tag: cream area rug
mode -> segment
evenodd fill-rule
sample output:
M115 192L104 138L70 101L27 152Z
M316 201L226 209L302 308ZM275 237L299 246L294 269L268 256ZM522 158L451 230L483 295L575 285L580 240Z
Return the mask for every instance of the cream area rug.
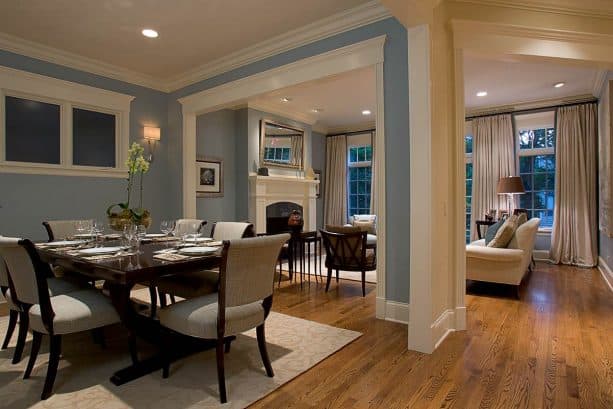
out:
M344 279L361 282L361 272L356 272L339 270L339 278ZM310 261L310 266L311 280L315 280L314 276L315 272L315 262L317 262L317 271L319 277L319 259L312 255ZM367 271L365 277L365 281L368 283L376 283L377 279L376 270L371 271ZM325 280L327 276L327 270L325 266L325 260L326 256L323 254L321 262L322 270L322 274ZM289 267L287 261L285 261L282 266L283 270L287 272ZM307 274L309 271L309 266L308 263L305 267ZM337 277L335 271L333 271L333 278Z
M17 409L22 408L114 408L243 408L260 399L359 337L360 333L317 323L278 313L272 312L266 322L267 345L275 375L272 379L266 376L258 350L255 330L239 335L225 358L225 366L228 403L221 406L219 399L214 350L205 351L171 364L169 379L162 379L161 370L121 386L115 386L108 380L114 372L130 364L125 331L120 325L105 328L106 350L94 344L90 333L73 334L62 338L63 353L54 388L54 394L46 401L39 401L46 373L48 357L48 338L45 337L31 378L27 380L22 379L30 349L31 337L28 338L22 361L16 365L10 364L16 339L16 332L8 349L0 351L0 407ZM139 352L146 356L156 351L143 341L138 341ZM0 322L0 338L5 336L8 317L1 317Z

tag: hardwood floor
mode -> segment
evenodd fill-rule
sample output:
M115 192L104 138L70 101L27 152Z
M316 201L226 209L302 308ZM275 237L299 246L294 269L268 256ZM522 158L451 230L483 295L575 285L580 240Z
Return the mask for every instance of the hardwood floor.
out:
M468 330L451 334L435 353L428 355L407 351L407 326L374 319L375 287L369 284L367 296L363 299L359 282L342 281L339 287L333 283L327 295L322 284L301 287L285 283L275 294L273 310L306 319L362 332L363 336L337 353L253 405L253 408L535 408L613 408L613 295L597 270L553 266L539 262L536 271L528 277L522 289L520 300L514 299L514 289L477 283L471 284L466 298Z

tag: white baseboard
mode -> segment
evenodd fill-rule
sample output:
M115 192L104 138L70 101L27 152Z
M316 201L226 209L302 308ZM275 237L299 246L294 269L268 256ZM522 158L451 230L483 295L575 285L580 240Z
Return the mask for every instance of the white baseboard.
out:
M613 272L606 262L602 257L599 257L598 261L598 268L600 271L602 275L610 290L613 291Z
M458 331L466 330L466 329L467 315L466 317L467 312L466 307L456 307L455 312L455 330Z
M455 330L455 314L453 310L450 309L443 311L443 312L431 325L432 338L434 345L434 349L438 348L439 345L443 342L447 335Z
M376 303L376 317L379 319L383 319L388 321L400 323L404 324L408 324L409 320L409 304L384 299L377 296Z

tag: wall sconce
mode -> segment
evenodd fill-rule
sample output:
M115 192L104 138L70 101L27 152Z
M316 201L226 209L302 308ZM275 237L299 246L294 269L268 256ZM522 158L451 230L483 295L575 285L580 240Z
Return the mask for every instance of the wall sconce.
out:
M148 141L149 156L148 160L150 163L153 162L153 155L155 148L156 142L160 140L161 136L161 129L156 127L150 127L144 126L144 139Z

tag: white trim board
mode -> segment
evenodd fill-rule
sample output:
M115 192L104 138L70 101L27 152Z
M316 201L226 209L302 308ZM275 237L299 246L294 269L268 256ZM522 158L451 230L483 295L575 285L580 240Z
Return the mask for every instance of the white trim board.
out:
M383 299L385 298L376 297L376 307L377 311L382 312L382 315L376 318L382 319L393 322L405 324L409 324L410 314L410 308L409 304L388 300Z
M598 268L610 290L613 291L613 272L606 262L602 257L599 257L598 262Z
M331 36L391 17L389 11L375 0L327 17L315 22L229 54L225 56L172 77L164 78L149 75L112 64L6 34L0 32L0 49L109 78L166 92L171 92L191 84L208 79L231 70Z

